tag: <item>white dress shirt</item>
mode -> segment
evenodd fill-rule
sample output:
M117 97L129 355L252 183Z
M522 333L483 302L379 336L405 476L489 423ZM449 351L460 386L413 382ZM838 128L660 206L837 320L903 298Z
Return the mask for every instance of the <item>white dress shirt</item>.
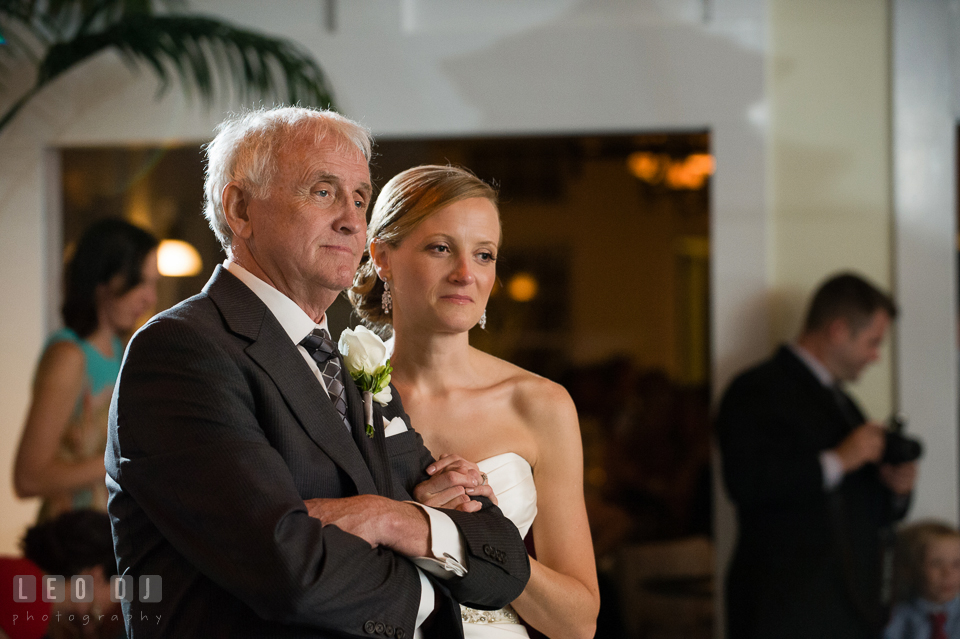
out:
M443 579L466 574L464 542L456 526L450 518L438 510L413 502L408 502L420 508L427 516L429 522L432 557L412 558L417 567L421 585L421 599L417 617L415 639L420 637L420 627L435 607L435 595L433 587L423 570ZM327 392L318 364L300 342L318 328L327 329L327 319L325 315L318 324L292 300L280 291L251 273L238 264L227 259L222 264L228 271L246 285L268 308L297 347L302 357L318 380L320 388Z
M829 491L839 486L844 476L843 465L838 455L832 450L820 451L819 458L822 470L824 491ZM828 369L814 356L804 348L796 344L789 344L788 348L801 360L824 387L832 389L835 384L835 379Z

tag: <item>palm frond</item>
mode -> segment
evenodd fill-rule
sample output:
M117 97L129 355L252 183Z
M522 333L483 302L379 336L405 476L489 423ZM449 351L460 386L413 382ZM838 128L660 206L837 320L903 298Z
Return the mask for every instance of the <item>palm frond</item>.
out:
M35 65L39 63L38 47L35 36L20 25L0 22L0 31L5 41L0 50L0 65L23 58L27 58Z
M34 12L33 5L36 3L32 0L0 0L0 17L4 17L24 21L28 21Z
M272 97L284 102L328 106L332 103L330 90L321 68L306 49L294 43L236 27L218 19L177 13L157 13L154 6L163 6L168 11L183 11L186 0L0 0L0 31L8 42L0 46L0 81L10 62L22 58L29 59L38 71L32 87L0 117L0 131L32 97L59 75L103 51L116 50L131 67L148 66L160 81L159 94L168 90L172 78L178 78L189 96L196 92L208 106L215 98L232 88L241 101L246 102L253 98Z
M194 88L208 104L216 97L217 89L214 78L224 71L229 75L239 98L245 101L257 95L271 95L284 101L326 106L331 102L331 94L322 71L308 51L288 41L240 29L213 18L177 15L154 16L134 13L124 16L102 31L82 35L51 46L38 71L38 84L45 84L75 65L107 49L114 49L130 61L146 63L159 78L161 92L168 90L172 70L176 72L187 89Z

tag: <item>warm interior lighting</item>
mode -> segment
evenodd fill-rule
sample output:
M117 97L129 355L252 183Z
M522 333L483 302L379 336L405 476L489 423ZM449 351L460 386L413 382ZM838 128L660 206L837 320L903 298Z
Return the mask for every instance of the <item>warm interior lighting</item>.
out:
M510 279L507 285L507 293L512 300L520 302L527 302L535 298L538 292L539 285L535 277L528 273L518 273Z
M695 190L703 187L707 178L714 173L714 158L708 154L692 154L683 160L672 163L666 174L667 185L674 189L684 189Z
M190 244L184 241L167 239L161 242L158 251L158 269L161 276L178 277L197 276L202 270L202 260L197 250Z
M715 170L715 160L713 156L709 154L702 153L700 154L692 154L686 158L686 163L694 170L708 176L713 174Z
M715 161L712 155L704 153L691 154L685 158L679 159L672 158L666 154L658 154L647 152L635 152L628 156L627 161L628 167L632 175L643 181L653 185L663 182L670 188L676 190L686 189L695 190L703 187L708 177L714 173L715 167Z
M659 156L655 154L647 152L636 152L629 155L627 159L629 169L632 174L639 179L652 184L659 182L659 179L662 168L662 164Z

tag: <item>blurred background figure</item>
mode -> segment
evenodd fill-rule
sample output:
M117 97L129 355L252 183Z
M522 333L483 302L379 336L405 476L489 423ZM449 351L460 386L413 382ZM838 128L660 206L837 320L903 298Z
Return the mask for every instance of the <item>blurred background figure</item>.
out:
M848 639L877 637L883 624L880 595L883 537L893 523L905 515L916 476L916 461L884 459L885 429L878 422L868 421L842 385L856 380L868 365L878 360L880 346L898 310L890 297L860 277L845 272L824 282L812 298L803 330L794 343L782 345L772 357L738 376L725 391L716 420L725 482L738 513L739 535L727 582L728 639L794 638Z
M63 315L65 327L49 336L35 374L32 399L17 451L14 473L15 491L20 498L42 497L40 522L70 509L91 508L103 511L106 507L104 456L109 401L120 367L125 340L156 302L158 241L150 233L119 219L104 219L90 226L82 237L65 269Z
M897 564L896 603L884 635L884 639L960 639L960 531L944 522L927 520L904 527L898 535L896 558Z
M63 602L53 604L46 636L50 639L86 638L113 639L124 636L124 627L120 604L110 601L110 578L117 573L109 516L104 513L90 510L77 510L64 513L53 519L36 525L28 530L22 542L24 556L46 574L63 576L69 589L71 577L78 575L92 576L93 580L92 602L73 602L68 593Z

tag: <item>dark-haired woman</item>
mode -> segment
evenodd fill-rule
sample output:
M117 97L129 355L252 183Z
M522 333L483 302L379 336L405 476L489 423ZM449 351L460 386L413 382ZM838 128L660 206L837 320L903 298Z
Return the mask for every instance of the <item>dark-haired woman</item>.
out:
M42 496L41 521L64 511L83 508L106 509L104 456L108 404L119 372L123 349L121 338L136 328L137 320L155 304L158 277L156 252L158 241L149 233L122 220L108 219L93 224L83 235L65 271L65 298L62 310L65 326L49 337L35 375L32 400L16 456L14 479L16 494L22 498Z

